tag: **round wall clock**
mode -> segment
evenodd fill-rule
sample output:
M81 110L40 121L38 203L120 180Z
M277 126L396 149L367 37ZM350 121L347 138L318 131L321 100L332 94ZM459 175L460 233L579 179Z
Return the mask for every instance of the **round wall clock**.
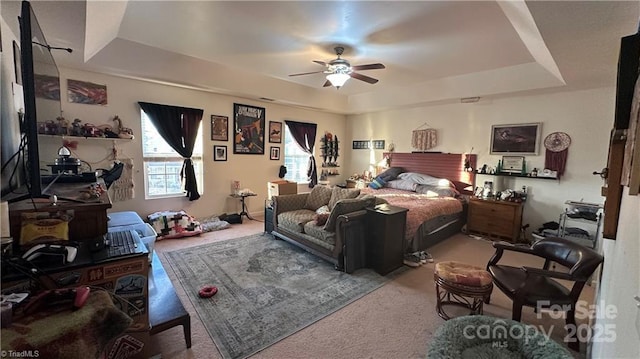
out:
M545 138L544 143L546 149L553 152L559 152L565 150L569 147L571 143L571 139L569 135L563 132L555 132L550 134Z

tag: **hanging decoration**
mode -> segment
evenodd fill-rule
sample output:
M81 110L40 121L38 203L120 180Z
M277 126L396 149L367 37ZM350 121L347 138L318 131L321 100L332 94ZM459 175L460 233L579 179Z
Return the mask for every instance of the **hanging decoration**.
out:
M427 123L425 123L419 127L412 132L412 139L411 143L413 148L422 151L426 151L436 146L437 144L437 130L430 128L420 129L425 126L429 127Z
M545 169L553 171L557 171L557 177L560 178L564 172L568 155L568 149L571 143L571 139L569 135L563 132L555 132L550 134L545 138L544 143L546 149L545 158Z

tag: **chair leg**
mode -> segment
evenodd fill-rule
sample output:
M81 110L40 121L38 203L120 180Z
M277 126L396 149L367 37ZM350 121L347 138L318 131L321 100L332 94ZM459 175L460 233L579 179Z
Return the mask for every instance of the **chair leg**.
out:
M568 347L573 350L579 352L580 344L577 334L577 329L575 318L575 308L573 305L570 310L567 311L566 316L566 328L567 332L573 334L568 335L568 341L569 339Z
M514 301L512 307L512 320L519 321L521 320L522 309L522 305L520 302L516 301Z

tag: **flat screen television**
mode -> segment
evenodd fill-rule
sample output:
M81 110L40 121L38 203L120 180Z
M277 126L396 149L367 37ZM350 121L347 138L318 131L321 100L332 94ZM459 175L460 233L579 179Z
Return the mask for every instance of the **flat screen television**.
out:
M14 131L2 131L2 142L13 144L12 148L7 153L7 148L3 144L2 164L2 199L12 202L24 199L43 197L39 157L38 134L39 122L55 121L61 114L60 89L59 72L49 46L29 2L24 0L21 5L21 13L19 18L20 30L20 49L23 93L24 99L24 111L21 116L17 116L20 122L18 126L3 126L3 128L16 128Z

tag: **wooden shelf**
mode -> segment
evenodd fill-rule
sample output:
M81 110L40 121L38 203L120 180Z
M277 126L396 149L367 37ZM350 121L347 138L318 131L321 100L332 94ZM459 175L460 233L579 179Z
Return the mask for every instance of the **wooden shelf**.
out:
M39 134L38 133L38 137L47 138L59 138L69 140L101 140L122 141L130 141L133 139L125 138L119 138L97 137L87 137L81 136L61 135Z
M538 179L549 180L558 180L559 178L548 177L534 176L524 175L520 174L504 173L506 172L496 173L485 173L477 172L476 170L476 174L482 175L493 176L507 177L520 178Z

